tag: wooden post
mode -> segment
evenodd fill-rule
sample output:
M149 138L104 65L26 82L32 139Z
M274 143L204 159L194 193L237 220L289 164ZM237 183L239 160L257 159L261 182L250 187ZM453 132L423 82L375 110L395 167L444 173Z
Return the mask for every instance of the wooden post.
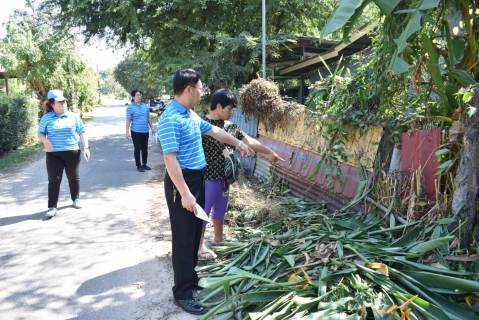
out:
M461 157L455 179L455 190L452 205L452 213L458 212L456 217L457 223L451 225L448 227L452 229L457 226L459 222L466 222L459 232L461 237L461 241L469 250L475 244L474 240L479 238L479 217L477 213L477 206L479 197L479 111L465 121L465 128L463 140L463 145L460 157ZM476 92L473 99L473 106L479 110L479 92Z
M6 91L7 96L9 93L8 78L5 72L4 75L5 83Z

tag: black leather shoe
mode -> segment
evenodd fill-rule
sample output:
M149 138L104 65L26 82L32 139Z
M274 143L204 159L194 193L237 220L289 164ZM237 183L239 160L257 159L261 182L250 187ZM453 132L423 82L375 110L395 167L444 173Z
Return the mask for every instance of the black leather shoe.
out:
M174 299L174 303L178 306L179 306L185 311L191 314L195 314L199 315L207 313L206 312L206 308L205 308L197 303L195 299L180 300Z

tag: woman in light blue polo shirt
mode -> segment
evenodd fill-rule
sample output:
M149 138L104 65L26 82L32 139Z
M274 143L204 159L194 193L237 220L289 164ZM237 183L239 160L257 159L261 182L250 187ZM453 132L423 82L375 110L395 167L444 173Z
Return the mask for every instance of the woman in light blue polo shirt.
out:
M130 93L134 101L126 108L126 138L129 139L131 129L131 136L134 146L134 155L137 171L142 172L146 170L152 170L147 164L149 132L150 127L154 135L156 134L156 130L153 126L151 121L149 108L145 103L141 102L142 94L139 90L134 90ZM140 151L141 153L141 158L142 162L140 162Z
M81 152L78 142L82 142L85 159L88 161L90 157L90 149L87 138L84 131L84 126L80 118L74 113L67 110L67 102L61 90L52 90L47 93L48 100L44 102L44 114L40 121L37 133L39 139L43 142L46 153L46 163L48 178L48 210L45 217L50 218L56 215L61 182L64 169L68 179L73 207L77 209L81 208L79 197L80 189L79 168Z

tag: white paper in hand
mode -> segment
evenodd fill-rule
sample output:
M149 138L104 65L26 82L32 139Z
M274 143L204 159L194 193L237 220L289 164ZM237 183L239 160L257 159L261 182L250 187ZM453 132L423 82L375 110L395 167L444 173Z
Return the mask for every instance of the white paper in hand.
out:
M157 138L156 133L153 133L150 129L149 134L149 140L156 144L157 144Z
M196 203L197 215L197 217L208 222L210 221L209 217L208 216L203 209L198 203Z

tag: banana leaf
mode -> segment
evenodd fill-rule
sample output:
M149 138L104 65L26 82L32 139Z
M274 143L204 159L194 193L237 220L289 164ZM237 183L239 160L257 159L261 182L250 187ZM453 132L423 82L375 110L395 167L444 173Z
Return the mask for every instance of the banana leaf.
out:
M433 288L439 286L444 289L448 289L454 291L465 293L479 293L479 282L472 280L465 279L427 272L422 271L406 270L401 270L402 273L406 274L415 279L426 287Z
M424 316L428 320L450 320L450 317L445 314L441 309L434 305L418 297L416 297L408 306L415 311L414 313L418 312ZM413 297L412 295L404 294L400 292L393 292L392 294L396 297L403 303Z
M367 227L368 225L364 223L357 219L349 218L351 219L346 220L332 219L331 221L336 224L345 228L356 231L357 229L361 230Z
M373 0L373 1L379 8L384 15L389 15L394 9L399 4L400 0Z
M397 270L390 268L390 273L391 279L395 280L407 289L409 289L412 293L417 294L423 299L437 306L444 311L447 315L453 319L477 319L477 317L474 313L473 309L462 306L440 295L433 292L426 287L424 285L413 278Z
M263 291L257 291L249 293L245 296L244 300L251 303L268 302L269 302L278 298L290 292L289 290L265 290Z
M385 261L389 261L396 262L415 269L442 274L447 274L455 276L470 276L475 274L471 272L460 272L447 269L437 268L407 260L403 257L387 257L382 259Z
M455 236L447 236L449 237L444 237L431 240L425 242L421 242L415 245L408 250L409 251L415 253L425 253L425 252L433 250L441 246L454 240Z
M290 302L294 295L294 292L291 292L274 301L273 302L268 308L261 312L253 312L249 313L249 317L254 320L262 320L267 318L272 313L286 303Z
M356 8L358 8L362 0L341 0L335 7L332 14L329 18L328 21L321 31L320 38L321 39L337 30L341 28L348 22L351 17L355 12Z

